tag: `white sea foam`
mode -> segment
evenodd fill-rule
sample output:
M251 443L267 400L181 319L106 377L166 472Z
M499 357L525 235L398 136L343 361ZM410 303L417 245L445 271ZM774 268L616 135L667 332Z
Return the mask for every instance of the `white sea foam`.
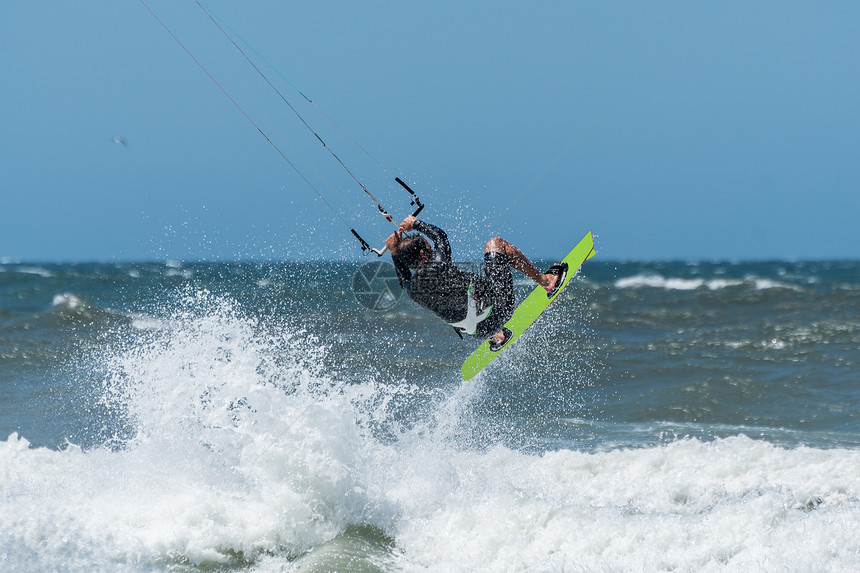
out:
M193 276L193 272L191 269L175 268L170 267L165 273L165 277L181 277L187 279L191 279Z
M46 278L50 278L54 276L50 271L42 267L24 266L15 268L16 272L24 274L31 274L40 276Z
M757 290L780 289L785 289L798 291L802 291L803 289L797 285L794 284L751 276L747 276L746 280L752 282Z
M162 318L159 318L147 315L134 315L132 318L132 326L137 329L155 331L162 330L168 328L168 321Z
M640 288L644 287L659 288L670 290L694 290L703 286L706 284L704 279L695 279L667 278L660 275L652 274L644 274L618 279L615 283L615 288Z
M68 293L58 294L53 297L52 304L53 307L63 307L73 311L78 310L86 306L87 304L83 299L73 293Z
M712 279L696 278L665 277L660 274L642 274L621 278L615 281L614 286L620 289L633 288L655 288L669 290L693 290L704 288L711 290L720 290L726 288L735 287L747 284L752 286L757 290L764 290L778 288L796 290L802 290L798 285L752 276L748 276L743 279L711 278Z
M393 540L388 562L405 571L640 571L860 570L860 450L783 449L741 436L709 442L685 440L658 447L590 452L564 450L538 455L500 447L476 451L456 443L457 427L469 421L470 403L484 391L479 382L439 393L429 419L391 432L396 438L380 439L371 428L389 420L389 403L425 393L417 386L373 380L339 380L320 369L321 347L288 325L264 325L243 316L232 302L204 293L190 293L162 328L138 331L123 350L106 356L105 405L129 419L135 436L115 446L84 451L73 446L61 451L32 447L16 433L0 443L0 569L24 571L163 570L228 563L259 571L292 571L352 526L371 526Z

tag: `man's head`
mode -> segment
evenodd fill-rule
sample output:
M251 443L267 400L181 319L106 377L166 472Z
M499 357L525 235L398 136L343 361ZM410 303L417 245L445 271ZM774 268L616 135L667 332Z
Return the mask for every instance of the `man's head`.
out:
M414 269L424 262L429 259L433 252L431 247L424 237L418 234L404 236L398 247L397 253L397 257L405 263L409 268Z

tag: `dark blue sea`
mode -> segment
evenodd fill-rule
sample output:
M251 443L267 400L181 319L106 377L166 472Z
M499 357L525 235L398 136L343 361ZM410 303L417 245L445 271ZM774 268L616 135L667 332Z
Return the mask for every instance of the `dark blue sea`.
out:
M859 571L860 556L860 262L606 262L597 255L529 332L470 383L460 381L459 366L475 346L401 296L388 266L375 263L258 263L0 264L0 571L281 571L589 571ZM515 276L520 298L531 288L525 276Z

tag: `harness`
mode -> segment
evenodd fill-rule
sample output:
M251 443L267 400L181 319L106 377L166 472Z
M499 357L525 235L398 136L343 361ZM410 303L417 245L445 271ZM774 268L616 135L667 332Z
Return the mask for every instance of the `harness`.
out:
M467 300L467 316L462 320L455 323L447 323L455 329L458 334L464 333L473 336L475 335L479 324L491 316L493 307L491 305L478 311L477 302L476 298L473 294L474 288L471 282L466 292Z

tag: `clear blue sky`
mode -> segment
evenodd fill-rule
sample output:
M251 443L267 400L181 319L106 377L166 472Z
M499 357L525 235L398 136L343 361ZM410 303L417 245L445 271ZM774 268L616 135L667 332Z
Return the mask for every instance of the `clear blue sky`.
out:
M554 258L588 231L594 230L600 255L608 259L671 259L860 258L860 3L771 1L467 2L302 2L209 0L204 3L393 173L407 179L428 206L422 218L448 229L457 258L475 258L490 235L509 237L529 255ZM356 258L361 254L349 231L137 0L43 1L7 0L0 11L0 158L0 260L48 261L193 260ZM392 230L357 187L192 0L145 0L257 124L361 233L375 245ZM299 111L398 220L410 212L407 197L379 167L274 73L264 67ZM292 144L346 200L347 205L293 154Z

